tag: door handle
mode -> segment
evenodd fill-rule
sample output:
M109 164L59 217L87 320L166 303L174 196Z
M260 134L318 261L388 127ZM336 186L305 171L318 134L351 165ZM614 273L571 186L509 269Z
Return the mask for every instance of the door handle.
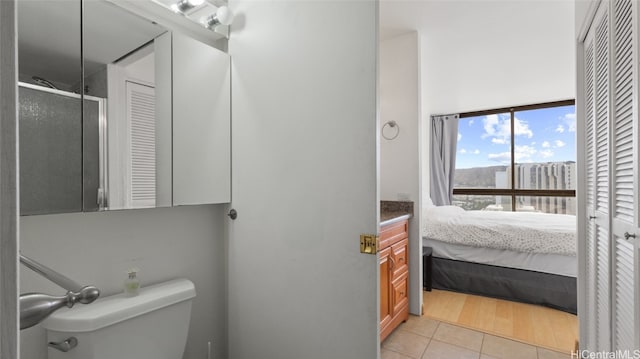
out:
M630 240L630 238L634 238L634 239L636 238L636 234L634 233L630 234L629 232L625 232L624 235L625 240Z

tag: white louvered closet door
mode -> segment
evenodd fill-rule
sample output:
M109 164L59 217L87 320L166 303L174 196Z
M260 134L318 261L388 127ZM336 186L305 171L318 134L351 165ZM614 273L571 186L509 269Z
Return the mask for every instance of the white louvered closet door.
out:
M631 350L640 348L638 317L638 288L636 275L638 266L638 245L634 235L640 235L637 192L638 184L638 148L637 144L638 130L637 40L637 2L628 0L612 0L611 22L612 40L611 51L612 55L611 87L612 97L611 156L612 234L611 255L612 303L612 350Z
M598 317L592 314L597 313L596 289L596 266L597 260L596 255L595 216L595 109L594 105L595 83L595 40L594 31L590 31L584 42L584 92L585 114L585 143L586 193L587 213L590 219L586 224L586 237L585 241L586 253L586 271L585 300L586 312L591 314L582 316L581 320L585 322L585 327L590 328L587 337L587 342L583 344L583 349L595 350L596 342L596 330L590 330L598 327Z
M584 43L584 102L586 197L588 219L586 225L586 284L584 289L586 313L581 313L580 320L586 323L587 333L583 336L588 343L581 343L581 348L593 351L629 350L640 348L640 334L638 302L640 298L638 290L638 241L634 235L640 235L639 225L638 166L640 158L638 154L638 69L637 2L626 0L601 1Z
M156 201L156 183L155 118L155 93L154 88L133 82L127 81L126 86L127 108L127 118L129 122L130 136L129 140L130 150L129 182L130 208L138 208L155 207Z
M610 264L609 201L609 137L610 115L610 82L609 19L608 2L603 2L599 10L594 23L594 97L593 106L594 116L593 143L594 147L593 164L594 195L593 210L590 221L595 223L593 227L593 240L591 249L595 251L595 290L594 295L595 323L595 345L598 350L610 350L611 337L610 324L611 303L610 298Z

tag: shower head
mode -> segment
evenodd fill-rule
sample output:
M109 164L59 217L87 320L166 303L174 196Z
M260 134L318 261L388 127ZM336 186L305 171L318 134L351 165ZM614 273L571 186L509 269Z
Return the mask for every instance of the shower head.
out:
M32 80L37 84L43 86L54 89L59 90L53 83L41 77L36 76L32 76Z

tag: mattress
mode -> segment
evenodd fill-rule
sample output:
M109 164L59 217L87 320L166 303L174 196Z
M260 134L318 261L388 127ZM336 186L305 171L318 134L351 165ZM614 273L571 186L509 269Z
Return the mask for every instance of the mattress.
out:
M449 243L429 238L423 238L423 246L428 246L432 248L434 257L477 263L520 269L560 275L572 277L577 277L577 256L546 253L521 252L502 249L477 247L459 244Z
M423 237L436 239L445 242L477 247L509 250L518 252L569 255L576 256L576 221L575 216L569 215L521 212L479 211L467 211L457 206L433 206L425 209L422 233Z

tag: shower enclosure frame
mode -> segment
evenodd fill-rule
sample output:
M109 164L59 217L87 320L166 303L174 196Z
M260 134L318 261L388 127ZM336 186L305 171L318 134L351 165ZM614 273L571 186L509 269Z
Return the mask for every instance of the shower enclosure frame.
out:
M103 211L109 207L106 201L108 190L108 182L106 179L108 174L107 127L107 99L93 96L82 95L66 91L18 81L18 88L25 88L77 99L84 101L95 101L98 105L98 145L99 171L98 175L99 181L98 206L98 211Z

